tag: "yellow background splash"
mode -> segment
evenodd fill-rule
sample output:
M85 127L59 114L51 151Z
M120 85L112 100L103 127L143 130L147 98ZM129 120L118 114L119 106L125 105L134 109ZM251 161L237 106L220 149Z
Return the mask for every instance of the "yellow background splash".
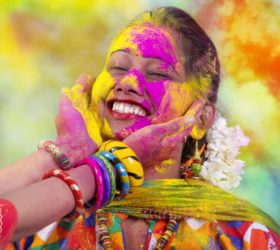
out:
M222 79L219 97L219 108L232 125L239 123L251 139L250 146L243 150L241 157L247 162L246 173L240 187L235 192L252 201L274 217L280 223L279 197L280 187L280 147L279 143L280 131L280 8L278 1L246 0L187 1L183 0L157 1L138 0L129 2L124 0L97 1L56 1L14 0L8 1L0 0L0 32L1 36L0 51L0 157L2 167L35 150L38 140L55 137L54 120L57 109L58 97L62 86L70 87L79 74L84 72L96 75L101 71L110 42L115 34L134 16L145 10L161 5L172 5L183 8L195 17L213 39L218 49L222 70Z

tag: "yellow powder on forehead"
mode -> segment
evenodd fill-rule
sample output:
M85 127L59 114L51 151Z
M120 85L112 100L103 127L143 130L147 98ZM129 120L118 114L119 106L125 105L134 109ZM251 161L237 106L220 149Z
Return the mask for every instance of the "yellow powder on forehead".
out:
M127 29L126 29L117 36L113 41L110 47L107 55L106 62L107 63L110 56L112 52L122 49L126 48L130 48L134 53L139 54L139 52L137 48L137 44L132 43L131 38L131 36L130 31L134 28L132 27ZM139 31L140 33L140 30Z

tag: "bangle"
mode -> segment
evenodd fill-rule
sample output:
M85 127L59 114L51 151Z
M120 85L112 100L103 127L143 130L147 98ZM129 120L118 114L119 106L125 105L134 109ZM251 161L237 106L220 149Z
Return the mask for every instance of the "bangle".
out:
M116 181L115 176L112 169L112 166L108 160L103 156L99 153L96 153L95 156L102 160L104 163L107 169L109 175L110 181L110 196L108 204L109 203L114 199L114 198L116 190Z
M87 202L85 208L89 210L87 211L90 213L95 211L100 208L101 208L104 195L104 182L102 172L98 164L95 160L95 159L90 156L80 162L80 165L85 164L86 164L89 166L93 173L95 179L96 185L96 191L97 191L95 195L91 200Z
M67 184L71 191L73 195L75 202L75 210L69 214L64 217L63 220L67 221L71 221L84 214L84 211L82 194L79 187L74 179L66 172L62 170L58 169L53 169L44 174L43 179L46 179L51 177L55 177L60 179Z
M100 154L106 158L115 168L120 178L121 184L121 192L117 197L116 195L116 199L120 200L124 198L129 192L130 188L130 184L127 172L124 166L116 156L106 151L102 151Z
M96 161L96 162L100 168L103 176L104 186L104 194L101 207L103 207L107 205L109 203L111 190L110 177L107 168L102 160L96 156L92 155L91 158Z
M38 149L43 149L52 154L54 157L59 166L62 170L69 170L72 168L72 164L69 161L69 160L62 150L51 141L50 140L47 140L39 142L38 147Z
M0 200L0 249L7 249L5 248L12 240L12 238L14 234L18 220L18 213L16 208L12 202L7 200L1 199Z
M123 164L125 167L129 177L131 187L132 186L133 187L142 185L144 180L144 175L143 168L139 160L136 155L131 148L130 148L124 143L120 141L116 141L110 140L105 142L101 145L99 150L102 151L107 151L111 153L117 157Z

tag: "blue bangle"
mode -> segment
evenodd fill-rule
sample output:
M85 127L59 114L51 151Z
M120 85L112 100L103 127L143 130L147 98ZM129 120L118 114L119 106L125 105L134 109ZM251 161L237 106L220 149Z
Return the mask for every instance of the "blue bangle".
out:
M107 159L108 159L110 163L114 166L120 178L121 184L121 192L117 197L116 195L116 199L120 200L124 198L129 192L130 188L130 184L128 175L126 170L124 166L118 158L114 155L113 154L106 151L102 151L101 154L103 156Z

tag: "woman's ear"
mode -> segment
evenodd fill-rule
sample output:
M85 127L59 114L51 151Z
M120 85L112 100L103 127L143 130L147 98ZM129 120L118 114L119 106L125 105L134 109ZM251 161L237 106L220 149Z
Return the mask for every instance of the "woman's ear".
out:
M197 118L196 122L190 134L191 137L197 140L201 139L205 134L207 130L211 127L213 123L215 118L216 110L215 106L211 103L206 103L203 108L201 115Z

